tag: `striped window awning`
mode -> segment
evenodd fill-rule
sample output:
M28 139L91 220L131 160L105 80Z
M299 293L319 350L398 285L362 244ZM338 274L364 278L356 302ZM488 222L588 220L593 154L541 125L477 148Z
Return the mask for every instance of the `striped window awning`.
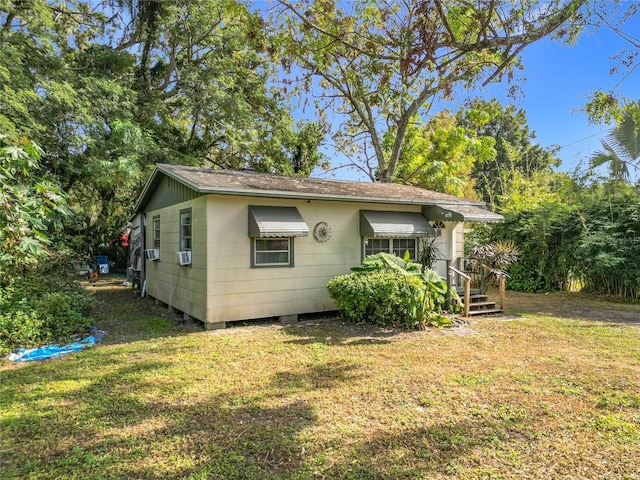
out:
M361 236L373 238L380 237L409 238L427 236L435 236L435 231L421 213L415 212L379 211L367 210L360 210L360 230Z
M309 236L309 228L302 218L296 207L264 206L249 206L248 234L250 237L263 238L279 238Z
M476 222L502 222L505 220L503 216L495 213L485 208L479 206L460 204L436 204L432 205L424 206L422 210L425 217L432 221Z

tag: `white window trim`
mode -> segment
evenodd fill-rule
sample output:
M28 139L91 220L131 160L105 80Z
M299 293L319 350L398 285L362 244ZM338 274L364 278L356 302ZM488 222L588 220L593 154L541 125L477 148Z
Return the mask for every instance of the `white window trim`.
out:
M294 237L289 237L265 238L251 237L251 267L255 268L294 267ZM288 250L258 250L256 244L257 240L284 240L285 238L288 242ZM265 252L275 253L280 252L288 252L288 262L266 263L259 263L257 259L258 253L262 253Z
M161 245L161 228L160 217L161 216L157 215L152 217L152 243L154 249L160 249Z
M180 210L179 219L179 241L180 251L191 251L193 244L193 221L192 208ZM187 225L183 223L183 214L187 213L189 214L190 222L189 226L190 228L190 233L187 237L183 233L183 226ZM185 238L190 240L191 247L184 247L184 242Z
M412 240L414 243L414 253L415 257L411 260L415 261L418 254L418 241L417 237L404 238L396 237L364 237L363 240L363 258L372 254L367 254L367 241L372 240L389 240L389 249L384 253L394 254L394 240ZM405 253L402 251L402 255L398 255L401 259Z

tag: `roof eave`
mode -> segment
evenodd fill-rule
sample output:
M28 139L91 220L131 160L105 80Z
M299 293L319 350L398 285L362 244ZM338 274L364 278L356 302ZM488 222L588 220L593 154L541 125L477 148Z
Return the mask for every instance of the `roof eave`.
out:
M350 202L405 205L420 205L451 204L464 205L485 206L485 203L463 199L456 201L449 199L440 200L436 199L402 199L379 197L345 196L343 195L321 194L275 190L245 189L203 186L191 181L167 168L162 164L156 164L154 169L143 189L134 208L134 212L140 212L146 204L151 193L153 185L157 182L158 175L161 173L173 179L198 192L208 194L232 195L255 197L285 198L311 200L328 200Z
M198 192L203 192L203 190L196 184L164 167L164 164L156 164L135 205L134 210L136 212L140 212L146 204L150 195L151 195L152 186L159 182L158 175L161 173L181 183Z
M302 199L307 200L330 200L348 202L373 203L398 204L430 205L438 203L451 203L480 206L484 206L484 202L476 202L463 199L459 202L455 202L451 200L423 199L400 199L379 197L346 196L342 195L322 194L313 194L301 192L295 192L275 190L243 189L227 189L223 187L200 187L195 189L201 193L227 195L236 195L241 196Z

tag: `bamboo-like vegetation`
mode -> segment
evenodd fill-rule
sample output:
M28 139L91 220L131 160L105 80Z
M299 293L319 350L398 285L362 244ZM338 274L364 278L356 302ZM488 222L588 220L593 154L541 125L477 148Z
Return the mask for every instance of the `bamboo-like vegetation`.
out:
M616 183L614 192L611 185L596 186L581 192L572 199L573 205L542 204L537 207L508 215L506 223L495 228L494 235L513 240L517 243L522 254L520 262L511 269L508 287L513 290L534 292L568 290L578 284L584 292L632 300L640 300L640 231L640 196L638 188L625 183Z

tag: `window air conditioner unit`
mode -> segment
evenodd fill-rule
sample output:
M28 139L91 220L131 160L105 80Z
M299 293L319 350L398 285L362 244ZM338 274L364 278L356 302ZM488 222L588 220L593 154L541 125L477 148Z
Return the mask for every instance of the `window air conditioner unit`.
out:
M145 257L146 259L151 261L155 261L159 260L159 249L149 249L145 250Z
M177 251L178 262L181 266L190 265L191 263L191 251L179 251L178 253Z

